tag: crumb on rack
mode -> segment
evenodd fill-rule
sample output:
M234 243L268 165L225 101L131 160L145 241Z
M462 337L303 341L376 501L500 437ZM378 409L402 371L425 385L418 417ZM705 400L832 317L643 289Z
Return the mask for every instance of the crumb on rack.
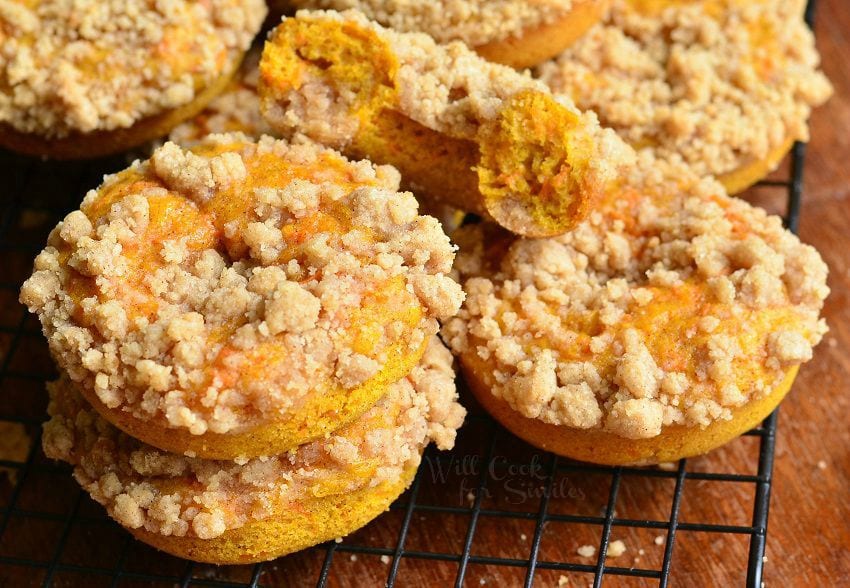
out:
M589 545L584 545L580 546L577 550L577 554L582 557L587 558L593 557L596 553L596 547Z
M624 554L627 550L625 543L621 540L615 540L609 544L606 553L607 557L618 557Z

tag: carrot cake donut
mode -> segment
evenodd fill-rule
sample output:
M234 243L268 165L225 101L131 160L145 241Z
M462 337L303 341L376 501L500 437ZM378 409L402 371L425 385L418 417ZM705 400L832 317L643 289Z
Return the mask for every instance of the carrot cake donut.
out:
M812 108L824 103L833 92L830 83L818 69L819 59L812 35L802 18L799 0L747 2L739 0L706 0L687 2L671 0L616 0L607 21L597 26L555 60L540 67L538 74L554 91L569 94L580 108L596 111L603 125L613 128L634 147L652 149L660 159L679 155L701 175L715 175L731 194L740 192L776 168L795 140L808 140L807 120Z
M299 132L351 155L397 166L411 191L460 209L486 215L513 232L530 237L564 233L581 220L632 152L610 131L603 131L592 113L580 113L567 98L556 99L542 83L509 68L487 62L459 42L439 46L427 34L394 32L370 21L358 12L299 11L295 18L285 19L267 41L260 66L261 107L270 125L286 137Z
M124 150L165 134L179 122L197 113L214 97L224 89L261 26L267 10L263 0L227 0L152 2L145 0L123 0L68 2L64 0L0 0L0 101L0 146L29 154L68 159L94 157Z
M450 449L466 412L456 401L451 353L434 337L422 361L408 377L390 386L386 396L357 420L328 437L272 457L234 462L199 459L166 453L130 437L106 422L86 403L76 384L64 376L48 386L51 398L48 410L51 418L44 428L43 444L46 456L73 464L75 478L94 499L105 506L110 516L146 543L182 558L218 564L238 564L268 560L353 532L386 510L411 482L419 464L424 447L433 440L440 449Z
M517 239L491 226L464 227L454 234L461 247L456 266L468 297L459 315L444 325L443 338L458 356L471 389L485 407L512 432L538 446L575 459L604 464L650 464L708 452L764 420L786 394L800 364L812 358L812 350L827 329L818 314L829 291L826 285L827 268L816 251L783 228L780 219L728 195L713 179L697 180L684 164L659 162L644 152L633 177L619 189L609 192L598 210L572 232L554 239Z
M356 8L383 25L404 32L425 32L439 42L462 41L488 60L519 68L531 67L557 55L602 19L609 5L610 0L453 0L402 0L391 2L383 0L289 0L297 8L318 8L340 10Z
M164 450L218 459L278 454L334 431L364 412L416 365L439 320L453 316L462 301L461 287L449 277L455 250L434 218L419 216L413 195L397 192L399 174L392 168L350 161L331 150L303 140L292 144L266 137L256 143L234 134L212 135L190 151L169 143L123 172L110 176L55 228L21 291L21 301L39 316L53 356L102 416L134 437Z

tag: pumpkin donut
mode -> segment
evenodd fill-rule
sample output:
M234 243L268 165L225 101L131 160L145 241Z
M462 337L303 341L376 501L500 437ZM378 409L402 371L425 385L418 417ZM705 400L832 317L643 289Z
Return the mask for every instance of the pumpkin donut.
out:
M434 337L420 364L406 378L389 386L387 394L360 418L330 436L272 457L235 462L207 460L166 453L132 438L112 426L87 404L75 383L65 376L48 385L51 399L48 410L51 418L44 428L43 444L46 456L73 464L76 481L117 521L143 542L179 557L218 564L240 564L268 560L353 532L380 514L408 487L418 467L423 449L432 439L440 449L450 449L466 412L456 401L451 353Z
M84 396L105 418L129 434L163 450L218 459L278 454L334 431L359 416L416 365L438 322L456 313L463 297L459 285L449 277L454 249L434 218L418 216L414 196L397 192L398 173L391 168L350 161L331 150L306 141L291 144L266 137L255 143L236 135L212 135L190 151L168 142L147 161L109 177L55 228L21 292L21 301L39 316L55 360L80 387Z
M367 20L360 12L299 11L295 18L284 19L266 44L260 66L261 107L271 126L286 137L299 132L351 155L397 166L410 190L425 198L490 217L509 230L529 237L564 233L582 219L631 153L613 132L601 130L593 114L576 111L568 99L555 98L543 84L506 67L487 62L459 42L440 46L424 34L394 32Z
M199 2L181 0L165 3L135 0L78 3L60 0L6 1L0 7L0 44L5 48L0 57L0 146L31 155L68 159L89 158L123 151L165 134L181 121L194 115L226 87L267 14L263 0L211 0Z
M531 67L556 56L602 19L609 5L610 0L541 0L534 2L522 0L435 0L428 2L413 0L387 3L383 0L289 0L294 7L301 8L345 10L351 8L357 9L384 26L403 32L424 32L439 42L462 41L488 60L521 69Z
M684 164L659 162L644 152L632 178L608 194L597 211L572 232L560 237L535 240L517 239L488 226L464 227L454 234L462 249L455 264L468 296L459 315L446 323L441 334L458 357L472 391L485 407L512 432L535 445L574 459L604 464L652 464L705 453L753 427L766 417L787 393L799 365L807 361L827 328L818 314L827 295L827 269L817 252L782 227L781 220L728 195L713 179L697 180Z
M818 69L819 59L812 34L803 20L800 0L759 1L729 0L615 0L609 17L556 59L539 67L538 74L554 91L569 94L580 108L596 111L602 124L614 129L635 148L652 150L662 160L680 155L700 175L714 175L731 194L740 192L775 169L796 140L808 140L807 120L812 108L824 103L833 92L830 83Z

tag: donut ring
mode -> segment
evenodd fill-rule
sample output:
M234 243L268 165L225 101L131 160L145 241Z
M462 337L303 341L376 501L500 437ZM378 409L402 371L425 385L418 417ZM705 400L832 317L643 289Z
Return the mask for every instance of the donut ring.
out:
M40 318L55 360L80 386L88 401L109 421L138 439L167 451L220 459L278 454L332 432L364 412L417 363L439 319L454 315L462 299L461 287L448 276L454 250L434 218L418 216L413 196L396 192L398 176L394 169L349 161L332 150L307 142L289 144L266 137L254 144L241 135L213 135L189 152L169 143L155 151L151 159L110 177L50 234L47 248L36 258L34 275L22 287L21 300Z
M614 129L635 148L652 150L661 160L681 156L700 175L714 175L732 195L742 191L775 169L796 140L808 140L807 120L813 107L823 104L833 92L830 83L818 68L819 58L812 35L802 18L801 3L795 0L776 2L742 2L738 0L703 0L683 3L675 0L616 0L606 21L597 26L555 60L538 67L539 75L554 91L569 94L580 108L596 111L603 125Z
M521 69L531 67L558 55L602 19L610 4L610 0L547 0L531 3L524 0L494 0L434 1L426 3L391 3L391 8L382 0L291 0L291 4L297 8L345 10L354 7L382 25L403 32L424 32L440 43L461 40L487 60Z
M585 216L606 186L632 154L613 134L601 131L593 114L581 114L567 101L554 98L544 85L503 66L488 63L459 43L441 46L425 35L386 30L357 12L298 11L296 18L285 19L267 41L260 67L261 108L272 127L285 136L301 133L356 157L363 156L398 167L409 188L424 197L492 218L510 231L527 236L556 235L568 230Z
M574 459L606 464L651 464L704 453L743 433L769 414L787 393L799 365L808 360L827 328L818 315L828 291L825 265L816 251L782 228L780 219L727 195L714 180L698 181L685 165L657 162L644 153L637 170L625 184L607 195L598 211L571 233L557 238L534 240L515 239L490 227L463 227L454 234L462 249L456 264L468 296L459 315L445 324L442 336L458 356L470 388L485 407L512 432L534 444Z
M89 4L86 9L58 0L38 0L34 2L10 2L0 13L0 42L6 49L0 59L0 146L31 155L68 159L89 158L119 152L164 135L181 121L194 115L226 87L267 15L264 1L212 0L208 2L170 2L167 10L145 0ZM73 19L66 11L73 6Z
M419 366L406 378L392 385L384 398L360 418L329 437L298 448L287 454L237 463L190 458L164 453L125 435L102 419L85 401L74 383L65 376L48 385L51 397L49 408L51 420L45 425L43 443L47 456L72 463L76 479L115 519L141 541L179 557L217 564L241 564L272 559L353 532L386 510L413 480L425 446L433 439L441 449L450 449L466 412L456 401L451 353L434 338Z

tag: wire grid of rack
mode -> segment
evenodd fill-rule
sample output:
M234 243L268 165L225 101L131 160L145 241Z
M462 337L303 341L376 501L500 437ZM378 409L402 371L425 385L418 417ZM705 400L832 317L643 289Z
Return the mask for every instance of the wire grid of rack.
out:
M721 538L744 537L747 541L744 573L747 586L760 587L765 550L777 419L776 412L735 444L751 440L753 473L701 471L684 460L665 469L596 466L572 462L531 448L505 431L476 406L467 393L461 397L472 408L455 450L444 455L429 449L411 487L377 522L339 542L331 542L268 564L221 568L190 563L159 553L132 540L72 480L69 467L48 462L40 450L40 434L46 400L42 382L56 375L36 322L16 301L17 292L50 228L78 203L86 189L99 183L102 174L126 167L127 157L84 163L47 163L0 152L0 177L12 179L0 193L0 442L0 585L105 585L255 586L266 585L407 585L410 577L418 584L484 584L487 574L509 584L554 585L564 576L600 587L605 579L631 577L663 587L669 585L677 538L683 532L695 532ZM701 481L747 485L751 490L730 507L752 513L749 522L683 520L685 483ZM787 192L785 216L787 226L796 232L800 212L805 145L795 144L784 179L760 182L764 189ZM637 557L624 566L606 555L616 532L643 532L658 549L653 565L642 564ZM596 551L592 557L572 557L563 549L549 548L553 534L562 543L562 537L587 538ZM635 479L642 494L630 501L643 505L634 516L618 511L618 502ZM476 548L477 540L496 533L503 547L487 554ZM355 567L358 557L381 562L366 569ZM659 492L652 484L672 485L670 492ZM806 17L811 24L814 6L810 1Z

